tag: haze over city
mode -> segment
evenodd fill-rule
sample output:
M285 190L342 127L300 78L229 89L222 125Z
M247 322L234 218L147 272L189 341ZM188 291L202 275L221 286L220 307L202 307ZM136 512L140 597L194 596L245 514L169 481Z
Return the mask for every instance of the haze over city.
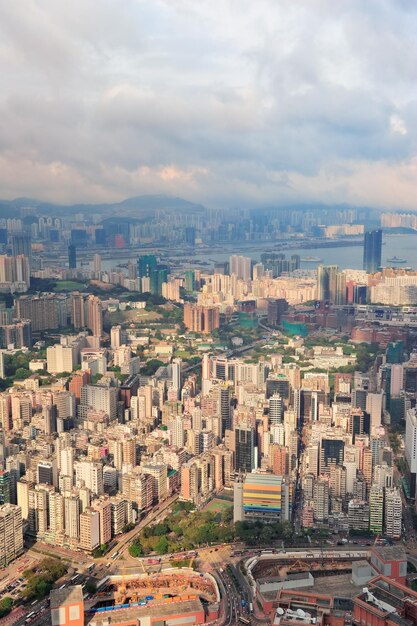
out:
M0 626L417 626L417 279L416 144L417 4L408 1L170 0L25 0L0 2Z
M417 49L415 30L417 5L407 1L360 2L248 0L197 2L191 0L89 1L58 2L49 0L25 2L0 2L0 83L1 87L0 196L7 199L23 196L64 203L113 201L140 194L170 194L217 208L275 206L307 202L415 210Z

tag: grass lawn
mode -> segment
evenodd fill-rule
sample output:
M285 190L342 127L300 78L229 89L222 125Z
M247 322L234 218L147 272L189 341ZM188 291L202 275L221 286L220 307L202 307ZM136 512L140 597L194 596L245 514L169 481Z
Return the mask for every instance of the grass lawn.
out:
M145 309L134 309L132 310L124 311L106 312L106 319L111 325L120 324L125 322L134 323L143 323L161 320L161 316L155 311L149 311Z
M86 286L85 283L78 282L74 281L58 281L56 282L56 286L54 289L55 292L68 291L81 291L85 290Z
M215 498L209 502L202 510L205 511L215 512L216 513L220 513L232 507L233 503L229 501L228 501Z

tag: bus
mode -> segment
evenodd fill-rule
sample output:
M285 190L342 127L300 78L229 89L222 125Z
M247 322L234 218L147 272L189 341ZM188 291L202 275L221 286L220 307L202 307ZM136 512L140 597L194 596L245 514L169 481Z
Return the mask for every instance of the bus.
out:
M95 563L93 563L89 565L87 569L88 569L89 572L91 572L94 568L95 567Z

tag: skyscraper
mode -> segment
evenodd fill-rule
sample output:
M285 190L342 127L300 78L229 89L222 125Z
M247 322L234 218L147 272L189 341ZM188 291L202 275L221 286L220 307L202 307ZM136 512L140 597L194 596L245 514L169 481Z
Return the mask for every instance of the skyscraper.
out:
M70 243L68 247L68 265L70 269L75 269L77 265L76 252L76 248L75 244L71 243Z
M100 299L96 296L90 295L87 300L87 326L92 332L94 336L100 337L103 331L102 328L102 304Z
M382 232L381 228L376 230L365 232L364 239L363 267L367 272L372 273L377 272L381 265L382 237Z
M13 234L11 238L12 252L12 256L25 255L28 259L31 265L32 253L32 244L31 235L23 232Z
M319 265L317 269L317 280L318 300L328 300L334 303L337 301L337 276L340 268L336 265Z
M254 430L249 426L243 425L235 428L235 470L242 472L251 472L254 468Z
M269 398L269 415L270 423L273 424L282 423L283 402L282 398L279 394L275 393Z

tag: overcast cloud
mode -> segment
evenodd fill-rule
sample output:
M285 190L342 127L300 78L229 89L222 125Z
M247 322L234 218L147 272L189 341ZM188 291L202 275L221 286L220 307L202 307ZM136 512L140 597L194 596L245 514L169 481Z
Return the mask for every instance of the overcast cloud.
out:
M111 201L146 193L167 193L215 206L246 206L306 201L369 205L385 208L417 209L417 3L413 0L162 0L0 0L0 197L30 196L58 202Z

